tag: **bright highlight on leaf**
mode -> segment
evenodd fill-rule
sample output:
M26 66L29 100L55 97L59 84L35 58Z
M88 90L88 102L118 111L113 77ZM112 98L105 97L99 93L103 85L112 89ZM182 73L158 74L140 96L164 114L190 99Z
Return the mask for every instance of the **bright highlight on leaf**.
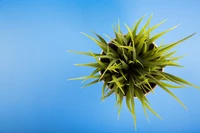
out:
M98 39L95 38L87 34L81 33L85 35L95 42L102 50L97 53L90 52L86 52L68 51L75 53L93 57L96 61L94 62L83 64L76 64L76 66L84 66L91 67L95 69L92 73L87 76L77 78L73 78L70 80L83 80L84 82L87 80L94 79L83 87L86 87L102 81L104 82L102 88L102 100L103 100L113 94L117 95L116 96L116 104L118 107L118 112L120 117L120 112L122 107L123 99L125 99L127 107L133 116L135 130L136 128L136 121L135 100L139 100L141 103L146 117L148 120L147 109L159 118L162 119L150 106L150 104L147 99L146 94L153 91L156 86L157 85L178 101L185 109L187 109L185 105L169 90L172 89L177 89L184 88L188 86L192 86L196 88L200 88L192 84L185 80L170 73L164 72L165 67L169 66L182 67L176 61L182 57L176 57L172 56L177 52L175 51L171 51L172 48L181 43L192 37L195 33L192 34L178 41L168 44L155 44L155 41L170 31L176 28L177 26L168 29L153 36L151 34L154 30L163 24L166 20L163 21L151 27L149 26L153 15L151 15L146 22L143 27L139 31L139 26L145 17L145 16L138 20L133 27L129 27L128 25L124 24L127 30L127 33L123 34L121 30L119 21L113 28L115 37L114 39L107 35L106 36L111 40L108 44L103 37L99 35L94 32L92 32ZM136 97L139 99L134 99Z

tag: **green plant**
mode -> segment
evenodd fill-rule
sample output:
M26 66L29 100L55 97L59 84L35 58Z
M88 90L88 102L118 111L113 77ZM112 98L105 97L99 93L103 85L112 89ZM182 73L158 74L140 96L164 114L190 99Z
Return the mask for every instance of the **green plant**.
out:
M112 42L108 43L99 35L93 32L98 38L98 40L84 33L82 33L91 39L102 49L102 53L84 52L69 51L76 53L94 57L96 61L91 63L83 64L76 64L76 66L84 66L93 67L94 71L88 76L77 78L72 78L71 80L83 79L85 81L89 79L95 79L95 80L85 85L84 87L94 84L101 81L104 81L102 89L102 100L103 100L115 92L117 104L119 108L118 112L120 113L121 108L123 99L126 99L126 103L128 108L132 114L134 121L134 125L136 128L136 118L134 97L137 97L142 104L146 116L148 120L148 117L146 111L147 108L154 114L158 117L161 118L150 106L148 101L145 95L149 92L153 92L154 87L157 85L168 93L173 97L185 108L186 108L184 104L168 89L171 88L183 88L187 85L197 87L183 79L163 71L163 68L167 66L172 66L181 67L178 63L174 62L182 57L172 57L177 51L170 51L173 47L193 36L195 33L188 36L176 42L164 45L157 46L154 42L163 35L177 27L176 26L152 36L150 35L152 31L157 28L167 20L165 20L158 24L152 27L149 26L152 16L150 17L139 32L137 32L139 24L140 24L144 17L138 20L136 24L131 28L126 25L128 32L125 36L121 31L119 22L114 28L115 39L113 39L107 35L106 35Z

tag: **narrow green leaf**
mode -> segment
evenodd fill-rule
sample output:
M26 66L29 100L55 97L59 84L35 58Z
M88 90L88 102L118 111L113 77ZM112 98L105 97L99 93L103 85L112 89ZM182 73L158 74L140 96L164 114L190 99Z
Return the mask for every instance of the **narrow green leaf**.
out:
M115 82L116 84L123 94L125 94L123 88L122 90L122 86L120 82L118 81ZM112 75L113 80L116 80L117 79L115 75Z
M96 60L101 67L102 68L104 68L105 70L106 66L104 62L103 64L99 59L100 58L96 57L90 50L90 52Z
M107 43L104 39L104 38L94 32L91 32L94 34L98 37L101 42L107 45Z
M113 59L115 60L112 60L106 68L105 70L99 79L100 80L110 68L118 59Z
M143 44L142 54L145 54L147 52L148 48L148 46L146 42Z
M149 26L151 20L153 15L151 15L141 30L137 36L135 41L137 44L139 40L144 36L144 31L146 34L146 30L147 26Z
M146 103L145 102L145 107L146 107L156 116L162 120L162 119L150 106Z
M131 51L133 51L133 56L134 57L133 60L135 61L136 58L136 50L135 50L134 36L130 28L126 24L124 24L126 27L128 31L128 35L130 35L131 38L131 42L130 45L131 45L132 42L132 46L133 48L130 49L128 48L128 53L129 53L129 55L131 55ZM130 47L131 47L131 46Z
M109 83L114 83L124 80L124 77L122 76L120 77L119 77L108 82Z
M137 59L136 58L136 63L138 63L144 68L143 64Z
M136 130L136 119L135 106L134 97L135 93L134 88L134 83L133 85L134 81L134 80L132 76L130 76L129 85L129 94L130 92L129 96L130 94L131 107L131 111L134 121L134 126Z
M155 80L155 81L158 85L159 86L168 93L174 98L187 110L186 106L177 98L174 94L170 91L158 80L151 75L147 75L152 79Z
M148 44L149 45L157 39L161 37L161 36L174 29L180 25L176 25L178 26L175 26L171 28L160 33L159 33L151 38L149 39Z
M133 51L132 46L119 46L120 48L124 48L129 50L132 51Z
M160 57L162 57L164 59L168 58L177 52L175 51L173 52L171 52L165 55L163 55L163 52L158 52L155 54L151 56L149 56L143 59L146 61L148 61L156 59Z
M166 19L161 22L157 24L150 28L148 32L152 32L154 30L167 21L167 19Z
M98 68L94 70L89 76L92 76L99 72L101 70ZM83 83L88 79L84 79L82 83Z
M102 97L103 99L101 100L104 100L105 93L105 89L107 85L107 82L104 82L102 89Z
M136 50L137 48L136 55L137 53L137 57L141 52L143 48L143 46L145 42L146 38L142 38L139 44L138 43Z
M116 39L113 39L109 36L105 34L104 35L112 41L110 42L114 42L112 44L118 47L120 53L121 55L122 53L122 51L120 47L118 46L120 46L122 45L118 42L114 40Z
M168 84L164 82L160 82L166 87L173 88L184 88L186 86L180 85L182 86L171 85L173 84Z
M101 55L95 57L101 58L114 59L115 59L115 57L107 54L108 55Z
M130 65L125 64L127 63L125 62L124 61L120 59L121 64L122 62L123 69L128 70L129 66Z
M126 74L124 75L124 73L122 72L122 70L119 70L120 73L123 76L124 79L127 80L127 78L126 77L127 75ZM126 76L125 75L126 75Z
M133 98L133 97L130 92L130 88L128 86L126 89L126 104L129 110L132 114L133 115L135 114L133 113L132 112L132 111L130 103L131 98Z
M99 75L96 75L92 76L86 76L75 78L70 78L67 80L81 80L87 78L88 79L95 78L99 78L101 76Z
M182 67L184 66L181 66L178 64L169 60L164 61L160 62L162 61L158 62L154 61L144 61L142 64L145 66L156 66L154 65L163 66L171 66Z
M158 50L160 47L159 45L159 48L155 46L154 42L153 45L154 43L154 49L150 50L143 54L144 59L145 59L152 56L157 55L158 55Z
M105 96L101 99L104 99L111 95L111 94L115 92L116 86L115 86L111 89L110 90L106 95L107 96Z
M161 76L165 79L167 80L178 84L180 85L182 84L169 76L165 74L165 72L160 71L156 71L151 73L155 75Z
M194 85L187 81L183 79L168 73L162 72L164 73L173 79L181 83L189 85L194 87L195 88L199 88L199 87Z
M94 56L90 54L92 53L88 52L81 52L70 50L68 50L68 52L72 52L78 54L86 55L87 56ZM93 53L95 56L101 56L101 54Z
M135 41L135 35L136 37L137 30L139 26L139 25L145 16L143 16L143 17L139 19L139 20L136 24L133 31L133 37Z
M100 68L101 67L98 63L94 62L93 64L93 62L91 63L79 64L75 64L75 66L85 66L89 67Z
M190 35L174 43L169 44L167 45L163 48L159 50L159 52L163 52L170 49L178 44L179 44L184 41L188 39L197 33L194 33Z
M119 101L118 114L118 120L120 118L120 114L122 106L123 98L124 96L122 92L119 92Z
M95 42L106 54L107 51L107 47L109 47L105 44L101 42L89 35L85 33L81 33L83 32L80 33L86 36Z
M142 91L142 90L137 88L137 91L135 91L136 96L136 98L137 96L140 101L142 105L144 112L145 115L148 121L149 121L147 112L146 111L145 101L144 97L145 97Z
M117 64L116 62L114 65L109 68L110 71L114 71L114 72L118 73L118 70L115 69L124 69L124 66L123 68L122 63Z
M99 79L97 79L83 86L82 88L85 88L91 85L95 84L99 82Z

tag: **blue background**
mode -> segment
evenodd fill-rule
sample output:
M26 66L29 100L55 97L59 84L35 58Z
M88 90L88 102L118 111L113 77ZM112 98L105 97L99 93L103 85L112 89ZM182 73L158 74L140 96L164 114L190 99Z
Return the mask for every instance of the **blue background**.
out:
M195 36L173 49L178 51L176 55L181 55L188 54L185 58L180 60L180 64L185 66L185 68L176 68L170 67L165 69L167 72L172 73L185 79L197 85L200 85L199 81L200 77L199 60L200 52L200 19L199 15L200 11L200 0L194 0L98 0L5 0L1 0L0 3L0 133L105 133L128 133L135 132L132 117L127 109L125 103L122 109L120 120L118 120L117 111L115 107L115 97L111 96L103 103L101 103L101 82L85 89L81 88L81 81L67 81L67 78L76 77L87 75L93 70L89 68L79 67L72 66L76 63L84 63L94 61L91 58L66 52L66 50L88 51L89 49L94 52L101 52L100 48L93 42L86 37L80 34L81 31L90 34L90 29L102 35L105 33L114 37L111 25L120 18L121 24L125 23L130 26L143 15L154 13L154 16L151 25L154 25L167 18L169 20L159 28L157 32L167 29L181 22L181 26L162 37L166 43L172 42L182 38L194 32L198 32ZM167 132L176 133L200 133L200 128L199 124L200 120L200 91L191 87L179 90L172 90L185 104L189 111L187 112L181 105L165 92L161 88L157 87L154 94L150 94L147 96L151 103L152 108L158 112L164 120L160 120L148 111L150 122L148 123L145 117L140 103L136 99L137 125L138 133L150 132L155 133L163 133ZM122 24L122 30L126 33L125 27ZM162 38L155 43L159 44Z

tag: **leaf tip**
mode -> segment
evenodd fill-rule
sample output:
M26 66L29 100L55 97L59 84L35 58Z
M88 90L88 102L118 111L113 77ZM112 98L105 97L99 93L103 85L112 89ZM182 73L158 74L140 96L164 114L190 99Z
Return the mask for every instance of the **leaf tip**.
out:
M68 78L67 81L72 80L74 80L74 78Z

